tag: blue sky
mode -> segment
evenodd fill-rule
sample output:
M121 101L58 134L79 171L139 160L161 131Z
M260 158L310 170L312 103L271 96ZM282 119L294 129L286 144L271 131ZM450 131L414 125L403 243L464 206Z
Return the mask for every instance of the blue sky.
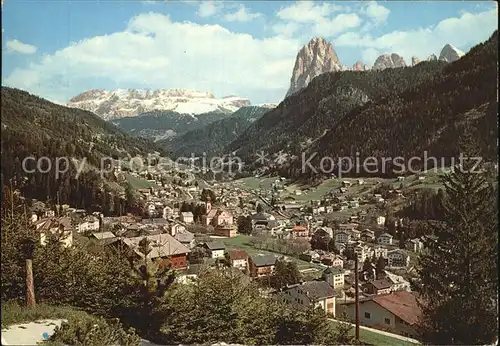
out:
M249 99L255 104L281 101L288 88L296 54L313 36L321 36L332 42L341 62L349 67L358 60L369 65L382 53L397 52L409 63L414 55L422 59L433 53L437 55L444 44L449 43L464 51L489 37L497 27L497 2L408 2L329 2L253 1L249 2L179 1L36 1L2 0L2 85L17 87L57 102L64 103L70 98L88 89L145 88L189 88L212 92L217 97L235 94Z

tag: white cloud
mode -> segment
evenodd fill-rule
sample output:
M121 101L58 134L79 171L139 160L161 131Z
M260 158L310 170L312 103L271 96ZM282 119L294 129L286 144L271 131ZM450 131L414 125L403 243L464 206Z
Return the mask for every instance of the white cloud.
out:
M335 12L342 10L342 7L334 4L329 3L317 4L312 1L299 1L287 7L282 8L278 11L277 15L281 20L298 22L302 23L309 22L315 22L325 18L326 17Z
M124 31L108 35L89 38L73 44L50 55L45 56L25 68L15 69L4 81L5 85L14 86L51 99L65 100L89 88L102 88L105 83L121 88L191 88L211 92L219 96L235 94L251 98L252 102L276 102L285 94L296 54L302 42L278 37L262 39L256 39L247 34L234 33L218 25L201 25L188 22L180 23L171 21L168 16L155 13L146 13L132 18ZM272 95L278 99L266 99Z
M458 17L450 18L440 21L437 25L408 31L393 31L377 37L368 34L364 35L357 32L348 32L341 35L335 39L336 47L358 47L363 49L363 55L367 57L372 57L375 50L381 53L389 53L394 52L402 55L407 63L411 61L411 56L416 56L423 60L433 53L439 55L440 51L445 44L449 43L463 50L469 47L487 39L498 28L497 19L498 13L496 8L491 10L473 14L467 12L462 14ZM374 60L364 62L373 64Z
M247 9L244 5L241 5L238 11L224 15L224 19L227 21L247 22L257 18L262 17L262 13L253 13Z
M346 14L342 13L331 19L323 19L316 23L313 27L313 34L316 35L329 37L334 36L346 30L351 29L357 27L361 24L361 20L357 14L353 13Z
M361 12L365 15L371 20L372 20L377 24L386 22L387 18L389 17L390 11L390 10L383 6L378 4L374 1L369 1L366 5L362 10Z
M201 2L200 3L197 14L201 17L206 18L210 17L216 14L222 5L221 3L210 0L206 0Z
M24 43L16 39L12 40L10 40L6 42L7 52L13 52L23 54L33 54L36 52L37 48L36 46Z

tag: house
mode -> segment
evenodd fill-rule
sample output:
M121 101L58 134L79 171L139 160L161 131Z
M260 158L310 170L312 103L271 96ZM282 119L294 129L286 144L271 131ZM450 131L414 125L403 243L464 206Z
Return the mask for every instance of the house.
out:
M225 237L234 237L237 235L237 231L235 227L231 224L226 223L222 223L215 226L214 231L216 236Z
M384 271L386 275L385 277L387 281L391 283L392 284L391 291L395 292L396 291L405 291L409 292L411 291L410 287L410 283L401 276L400 275L396 275L387 271Z
M130 238L120 238L119 242L112 243L115 244L120 243L127 251L127 255L134 260L139 260L144 259L145 255L140 250L140 244L143 239L148 240L150 251L146 256L146 258L159 262L160 266L178 270L187 269L187 255L192 251L168 234L160 234L134 237Z
M211 259L212 258L224 258L225 246L222 242L218 241L209 241L211 242L207 242L202 246L206 249L207 249L210 254Z
M377 242L382 245L392 245L393 237L393 236L387 233L383 233L377 238Z
M276 257L272 255L267 255L260 254L249 257L249 269L251 277L259 277L266 276L272 273L274 269L276 261Z
M215 216L215 225L223 225L221 224L233 225L233 217L232 213L228 211L218 210Z
M410 261L410 257L404 250L400 249L394 249L396 250L389 251L387 252L388 264L389 267L406 267L409 265Z
M155 216L156 214L156 208L155 204L151 203L148 203L146 206L146 210L148 215L151 216Z
M245 271L248 269L248 255L245 251L241 250L230 250L228 251L227 252L227 257L230 263L231 267L232 267Z
M100 226L100 223L98 218L94 216L90 215L91 216L86 216L81 222L77 224L76 229L76 231L80 233L82 232L91 231L95 231L99 230Z
M292 227L292 231L291 234L292 238L307 238L309 234L308 235L308 231L307 227L299 225L296 225Z
M405 179L405 177L403 176L398 176L397 179L398 182L403 182Z
M386 218L383 216L378 216L376 220L377 225L382 226L385 224Z
M373 199L373 201L377 203L384 202L385 200L382 196L381 194L374 194Z
M337 231L335 235L335 243L341 243L345 244L349 242L350 240L350 235L348 232L344 231Z
M194 219L193 213L191 212L181 212L180 216L180 220L183 222L187 224L193 223Z
M422 314L415 295L409 292L401 291L392 293L385 295L379 295L359 300L359 308L360 324L374 328L381 329L407 337L417 338L419 336L417 330L417 325ZM338 305L338 311L346 311L348 318L353 321L355 320L356 312L354 301L346 304Z
M345 277L344 279L345 272L342 267L327 267L323 272L322 276L323 280L327 282L329 285L335 289L338 289L343 288L345 281Z
M374 241L375 237L375 235L374 231L368 230L370 229L366 229L361 232L361 234L360 239L365 242L370 242Z
M176 227L172 227L170 230L172 236L178 241L189 249L193 249L196 245L196 241L193 233L187 231L184 227L180 228Z
M317 228L313 233L315 236L322 237L328 237L332 238L334 233L332 228L328 227L319 227L321 228Z
M363 185L365 183L364 179L357 179L357 181L359 185Z
M171 207L167 206L165 206L162 211L162 216L164 219L168 219L172 217L174 215L174 211Z
M46 210L44 214L45 217L48 218L55 217L55 211L53 210Z
M380 294L386 294L391 292L392 288L392 282L391 282L386 279L382 279L378 280L373 280L369 282L362 285L362 290L364 293L377 295Z
M349 187L353 184L349 181L342 181L342 186L345 187Z
M39 232L40 236L40 244L44 247L47 243L47 237L54 237L60 241L64 247L71 247L73 244L73 229L70 218L66 217L58 218L51 217L38 220L35 224L35 229Z
M380 257L387 258L388 250L388 249L381 246L373 246L369 255L371 257L376 257L376 258Z
M172 236L176 236L174 235L179 232L186 231L186 227L183 225L179 223L173 223L171 224L170 225L170 233Z
M349 207L352 208L358 208L359 206L359 201L350 201L349 203Z
M348 223L344 224L339 224L338 227L340 231L344 231L346 232L357 229L358 225L359 224L353 223Z
M112 239L117 237L111 232L107 231L105 232L99 232L93 233L91 234L91 238L99 240Z
M408 250L418 253L418 252L422 251L422 250L424 246L423 242L418 238L414 238L407 241L407 242L405 245Z
M279 296L282 301L286 302L299 309L306 309L311 306L320 307L327 313L335 316L335 303L336 293L332 286L330 286L326 281L308 281L303 283L289 286L283 289Z

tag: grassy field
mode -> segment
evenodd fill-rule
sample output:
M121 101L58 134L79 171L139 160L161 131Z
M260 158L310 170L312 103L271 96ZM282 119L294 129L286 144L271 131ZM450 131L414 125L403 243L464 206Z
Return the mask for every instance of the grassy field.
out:
M242 185L243 188L250 189L260 189L258 188L267 189L271 189L271 186L274 181L279 178L275 177L264 178L246 177L248 178L244 178L234 181Z
M144 188L148 188L153 186L154 184L149 182L146 180L142 178L131 175L126 173L125 175L127 182L131 184L132 188L137 189Z
M406 346L417 345L413 343L381 334L364 329L360 328L360 341L366 343L376 346ZM353 327L350 332L353 336L355 333L355 328ZM338 322L330 321L334 327L338 324Z
M224 245L229 249L237 249L246 251L249 255L262 254L271 254L277 256L282 255L282 254L267 250L263 250L255 248L249 243L252 238L251 236L241 235L231 238L227 238L223 239ZM315 269L317 271L308 271L308 275L314 276L318 276L322 273L323 267L318 265L301 260L297 258L291 258L296 263L299 270ZM292 257L287 255L285 256Z

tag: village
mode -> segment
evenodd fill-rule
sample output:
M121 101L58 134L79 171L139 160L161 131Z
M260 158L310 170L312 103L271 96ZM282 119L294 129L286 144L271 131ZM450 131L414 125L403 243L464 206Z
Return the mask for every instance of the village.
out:
M166 183L152 172L126 173L142 206L141 213L110 217L97 212L90 213L63 205L60 212L45 208L32 215L32 220L40 234L40 243L44 244L49 233L60 233L60 241L68 247L87 242L106 247L124 249L131 258L139 260L145 256L139 250L139 244L145 237L152 248L146 257L176 271L176 281L187 285L203 270L225 267L230 269L247 280L258 280L263 283L275 273L278 261L294 263L301 275L300 282L277 288L267 287L261 294L275 294L298 309L312 305L319 306L333 319L343 316L354 323L355 317L355 295L358 290L360 325L412 338L418 335L415 327L420 311L410 283L415 277L416 258L423 249L423 237L403 238L397 230L404 228L404 220L388 216L391 205L404 199L405 178L393 179L393 189L380 189L381 182L371 179L332 179L318 187L301 189L288 183L284 178L274 177L260 179L253 177L236 180L207 182L201 179L185 181L179 179ZM413 177L414 183L423 183L423 177Z

